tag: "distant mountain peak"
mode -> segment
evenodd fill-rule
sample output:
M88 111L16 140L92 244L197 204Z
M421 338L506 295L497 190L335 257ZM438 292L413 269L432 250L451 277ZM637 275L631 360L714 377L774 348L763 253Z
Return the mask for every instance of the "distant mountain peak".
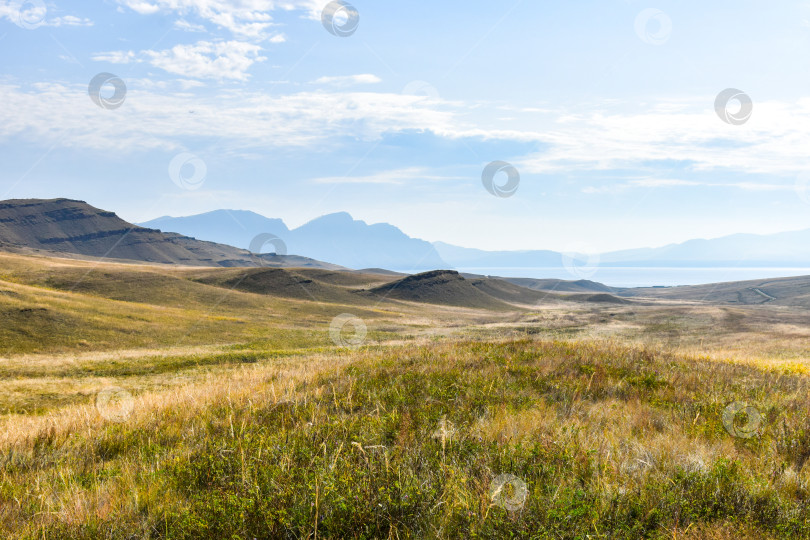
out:
M312 224L322 224L326 223L331 224L354 224L352 223L366 224L362 221L356 220L347 212L337 212L324 215L309 221L304 226Z
M295 229L289 230L280 219L269 219L256 213L224 215L228 212L223 210L189 217L152 220L140 225L170 230L188 236L248 248L253 238L260 234L269 233L278 236L287 246L288 252L330 262L352 268L383 268L408 272L447 267L447 263L441 258L434 247L428 242L410 237L395 226L387 223L369 224L344 211L327 214L314 219Z

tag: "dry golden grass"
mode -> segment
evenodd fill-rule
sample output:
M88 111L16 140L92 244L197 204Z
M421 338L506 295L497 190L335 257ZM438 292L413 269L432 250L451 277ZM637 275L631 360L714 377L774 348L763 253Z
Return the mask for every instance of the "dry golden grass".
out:
M558 301L508 313L393 302L374 305L327 304L234 291L183 281L185 273L201 271L2 256L0 307L13 316L3 329L5 358L0 359L0 475L0 537L63 538L327 537L467 537L632 538L787 538L808 536L810 425L806 423L810 334L801 311L765 306L734 308L671 302L642 305L583 305ZM762 414L763 428L754 439L733 438L723 427L722 410L733 401L753 403ZM370 333L359 352L334 347L328 331L331 318L346 311L364 318ZM493 479L505 471L527 482L528 498L519 511L504 511L490 494ZM49 278L92 269L109 274L82 293L48 286ZM174 279L125 302L110 296L140 294L137 284L151 282L163 271ZM108 404L96 401L109 388L121 389ZM189 303L177 300L190 291Z
M743 390L766 389L773 402L759 405L787 410L804 399L806 381L712 361L699 363L608 343L487 343L449 342L418 347L391 347L347 353L332 352L271 359L158 391L135 392L133 411L119 423L105 419L92 404L69 406L42 416L5 416L0 425L0 455L5 456L4 489L13 491L20 504L8 506L1 522L27 533L58 530L77 539L83 524L95 524L116 538L115 520L153 530L163 512L188 506L187 495L173 488L165 475L181 463L193 462L201 444L214 443L222 459L236 451L240 485L250 486L262 481L254 462L268 447L252 447L253 434L273 411L290 411L296 420L270 435L275 440L296 436L312 442L310 459L322 452L326 469L313 473L323 481L342 468L362 476L357 463L380 463L386 471L403 465L440 443L436 466L443 486L432 504L442 503L429 519L435 536L458 537L463 529L453 530L454 516L467 516L482 536L493 523L522 529L521 520L553 519L544 511L573 503L571 489L580 486L600 515L619 501L630 500L649 489L669 489L683 481L679 474L713 478L720 463L738 462L751 482L752 495L789 501L804 497L810 478L806 468L795 469L779 448L776 418L755 446L724 434L716 413ZM554 480L529 477L532 505L518 515L505 514L488 499L488 481L464 456L473 448L487 461L506 451L513 459L533 461L525 451L533 448L560 464ZM753 538L776 538L762 522L701 521L691 514L654 530L664 538L729 538L743 533ZM644 361L647 373L658 373L663 384L622 370ZM341 436L334 425L368 424L369 433ZM277 456L281 470L294 470L302 457L283 452ZM392 441L373 434L386 418L396 419ZM593 537L604 537L606 513L592 531ZM532 383L532 379L554 382L552 393ZM519 466L513 471L526 477L530 470ZM428 400L406 395L418 389ZM105 458L105 453L123 443L122 449ZM318 433L331 434L320 447ZM171 536L172 526L155 537ZM671 369L675 362L693 369ZM226 518L236 526L240 518L236 515ZM144 503L152 510L143 516ZM481 398L488 404L472 406Z

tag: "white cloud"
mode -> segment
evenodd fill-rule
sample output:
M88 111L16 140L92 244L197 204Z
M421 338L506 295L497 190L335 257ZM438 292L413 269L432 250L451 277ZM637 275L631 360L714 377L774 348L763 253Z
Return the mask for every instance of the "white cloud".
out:
M139 0L124 0L126 1L118 2L141 14L147 15L156 13L160 10L160 6L151 2L147 1Z
M448 176L437 176L426 169L418 167L411 167L380 172L371 175L363 176L325 177L311 180L313 183L322 184L381 184L394 185L411 184L415 181L437 181L466 179L462 177Z
M192 23L184 19L180 19L174 22L174 26L176 29L189 32L193 32L202 33L207 31L204 25Z
M313 81L313 84L331 85L338 87L345 87L362 84L376 84L382 82L382 79L372 74L357 74L359 75L341 76L325 76Z
M652 188L673 187L696 186L704 185L699 182L687 180L659 178L643 178L645 179L632 180L625 182L611 182L598 186L586 186L581 191L587 194L600 194L607 193L614 194L626 191L633 188Z
M193 88L205 86L205 84L199 81L192 79L180 79L176 82L178 82L182 89L187 90Z
M87 99L86 89L45 84L25 89L7 83L0 86L0 99L6 106L0 110L0 138L25 138L70 146L104 149L113 148L126 152L179 145L186 138L208 134L243 152L274 147L340 145L350 140L377 141L386 133L424 132L451 139L466 138L539 144L542 149L527 156L508 158L524 174L558 172L591 174L594 170L618 170L623 182L612 184L611 189L667 188L708 186L753 191L784 189L800 171L806 170L806 149L810 146L810 101L757 103L752 119L744 127L724 124L711 109L701 110L697 100L680 107L665 106L628 114L559 114L530 119L531 130L494 130L479 103L467 104L392 93L337 91L323 90L282 95L245 91L223 91L217 96L192 95L134 83L123 107L113 112L99 110ZM217 44L205 43L174 49L149 59L166 69L182 74L185 81L174 89L187 90L201 83L188 81L210 77L243 77L252 60L236 61L223 54L221 63L215 62ZM701 180L692 174L721 171L758 175L750 181ZM684 170L684 179L650 174L654 170L666 170L668 162ZM366 177L365 182L399 182L404 176ZM597 185L585 191L598 192L601 186ZM418 170L403 173L419 175Z
M68 16L58 17L52 19L46 20L45 25L48 26L58 27L63 26L83 26L81 27L93 26L93 22L89 19L76 17L75 16L67 15Z
M810 146L810 133L805 129L810 117L810 98L795 102L755 102L753 117L745 125L735 126L723 123L711 107L714 100L710 95L702 99L685 102L664 102L641 111L636 110L606 113L600 111L615 111L615 105L603 104L590 113L557 115L544 129L539 129L537 139L545 148L521 161L521 170L534 173L547 173L576 170L606 170L649 167L651 163L666 162L687 164L694 171L732 170L760 174L795 174L803 165L806 148Z
M118 0L119 4L125 6L142 15L150 15L158 13L176 13L182 16L193 15L218 26L224 28L241 37L255 39L266 39L271 37L268 31L274 24L270 13L277 10L305 10L311 14L316 12L327 3L315 0L123 0Z
M247 70L256 62L267 60L259 54L262 48L257 45L237 41L215 42L201 41L191 45L177 45L170 49L162 51L144 51L151 64L168 72L187 77L202 79L229 79L248 80Z
M75 64L79 65L79 62L75 57L67 55L59 55L58 58L66 62L71 64Z
M397 94L308 92L281 96L239 91L238 96L229 92L210 98L170 92L135 81L126 81L130 87L124 105L114 111L104 110L91 103L84 85L69 86L46 83L26 90L11 84L0 84L0 99L5 105L0 111L0 140L27 139L43 144L54 144L64 147L128 153L151 149L179 149L187 138L209 136L241 154L261 147L263 152L272 147L307 147L327 144L338 145L347 139L377 140L385 133L419 130L446 132L458 125L454 113L425 106L411 97Z
M700 182L676 179L654 178L647 178L649 179L631 180L628 184L639 187L668 187L691 186L701 185Z
M583 193L589 194L618 193L634 188L661 188L684 187L706 187L732 189L747 191L769 192L778 191L795 191L795 183L772 183L750 182L712 182L657 178L648 178L619 183L613 183L603 186L588 186L582 189Z
M136 55L133 51L110 51L112 52L96 53L91 56L93 61L100 61L118 64L126 64L138 61Z
M117 51L97 53L92 56L92 60L116 63L125 63L147 61L154 66L174 74L189 78L206 79L231 79L244 81L249 78L248 71L254 63L267 60L260 55L261 47L254 44L237 41L221 41L217 42L199 41L193 44L179 44L169 49L158 51L146 50L136 54L132 51Z
M93 22L89 19L77 17L72 15L67 15L59 17L49 17L49 11L46 4L37 5L23 0L0 0L0 19L5 19L19 26L26 28L35 28L40 26L57 27L69 26L80 27L92 26Z

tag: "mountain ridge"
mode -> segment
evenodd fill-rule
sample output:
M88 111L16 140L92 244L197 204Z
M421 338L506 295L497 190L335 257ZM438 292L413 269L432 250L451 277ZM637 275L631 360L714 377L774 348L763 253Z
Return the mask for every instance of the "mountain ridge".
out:
M357 269L371 267L402 271L423 271L441 268L563 268L567 265L588 265L587 255L568 254L551 250L510 250L492 251L462 247L439 241L430 242L410 237L394 225L387 223L368 223L353 217L347 212L338 212L317 217L294 229L289 229L281 219L266 217L251 211L217 210L180 218L163 217L141 223L144 227L156 227L201 239L247 247L252 233L267 232L277 235L288 244L289 251ZM810 265L810 229L762 235L739 233L711 239L692 239L659 247L618 250L599 254L598 266L609 267L640 266L661 267L762 266L786 267ZM242 217L248 224L235 232L235 218Z
M421 271L448 267L447 262L442 259L430 242L410 237L398 228L388 223L369 224L362 220L356 220L348 212L339 212L317 217L292 230L280 219L266 217L251 211L218 210L195 215L177 218L159 218L141 223L145 227L155 227L196 238L228 244L241 248L248 248L256 236L267 233L275 235L284 242L289 252L355 269L370 268L385 268L391 270ZM243 223L238 223L238 218L242 218Z
M259 255L228 245L201 240L175 233L165 233L158 230L128 223L110 211L99 209L83 201L63 198L49 199L12 199L0 202L0 243L6 251L32 252L43 251L50 254L180 265L199 266L304 266L330 268L339 268L339 266L296 256Z

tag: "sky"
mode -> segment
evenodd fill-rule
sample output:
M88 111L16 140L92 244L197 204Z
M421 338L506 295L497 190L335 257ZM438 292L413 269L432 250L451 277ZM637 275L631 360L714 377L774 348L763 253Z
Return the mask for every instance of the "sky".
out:
M81 2L0 0L0 149L0 199L64 197L83 200L137 223L163 215L184 216L222 208L251 210L294 226L339 210L370 223L389 222L413 237L490 250L545 249L588 252L643 247L744 232L764 234L810 227L810 1L762 1L506 0L502 2L354 0L348 6L320 0L109 0Z

